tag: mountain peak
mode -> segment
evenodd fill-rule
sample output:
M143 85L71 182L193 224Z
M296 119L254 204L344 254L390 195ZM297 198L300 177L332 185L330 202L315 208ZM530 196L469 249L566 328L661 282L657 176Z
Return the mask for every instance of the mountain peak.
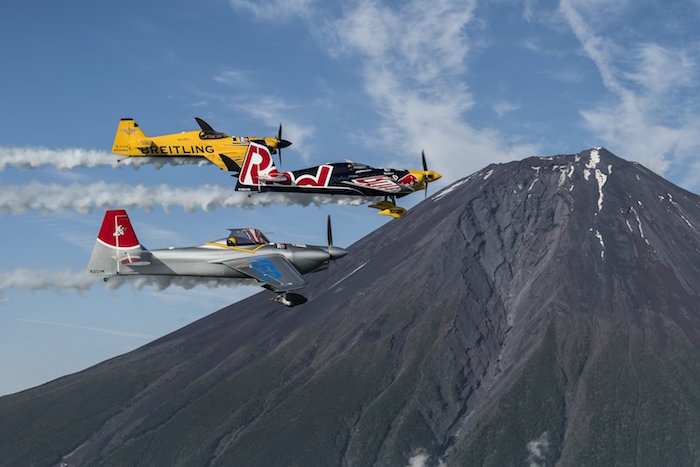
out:
M351 246L349 255L326 271L312 276L305 293L310 302L290 311L270 302L271 293L264 292L232 305L129 354L43 386L0 399L5 430L0 433L0 457L10 464L65 462L76 464L107 463L257 465L300 464L400 465L419 453L452 465L511 465L529 463L535 449L538 461L547 464L691 464L700 458L700 405L696 396L700 391L700 199L638 165L619 158L601 147L574 154L493 164L449 186Z

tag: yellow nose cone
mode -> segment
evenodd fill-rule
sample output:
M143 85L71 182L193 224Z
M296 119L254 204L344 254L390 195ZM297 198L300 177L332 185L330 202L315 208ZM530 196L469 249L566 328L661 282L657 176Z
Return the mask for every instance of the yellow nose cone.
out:
M427 171L423 173L425 174L425 177L429 180L427 181L431 182L435 181L441 178L441 174L438 173L433 171Z

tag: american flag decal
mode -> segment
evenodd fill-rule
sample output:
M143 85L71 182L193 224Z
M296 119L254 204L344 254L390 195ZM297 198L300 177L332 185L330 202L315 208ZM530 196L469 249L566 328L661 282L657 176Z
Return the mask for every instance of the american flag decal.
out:
M396 192L400 191L400 186L398 185L388 177L384 176L376 176L370 177L361 178L353 180L353 183L363 186L382 191L389 192Z

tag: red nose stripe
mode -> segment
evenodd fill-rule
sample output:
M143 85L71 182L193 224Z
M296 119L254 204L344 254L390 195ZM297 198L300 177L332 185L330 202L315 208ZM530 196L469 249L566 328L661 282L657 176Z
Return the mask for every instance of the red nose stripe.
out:
M98 238L104 243L113 247L128 248L138 246L139 242L132 227L127 214L125 210L110 210L106 212Z

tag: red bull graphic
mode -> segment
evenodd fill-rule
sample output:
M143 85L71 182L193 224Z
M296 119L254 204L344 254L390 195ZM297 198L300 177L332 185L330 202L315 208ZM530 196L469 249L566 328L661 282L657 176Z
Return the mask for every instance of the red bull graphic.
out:
M419 182L416 176L410 173L408 173L403 177L398 180L398 184L399 183L403 185L411 187Z
M275 167L269 150L266 146L255 143L250 143L239 178L240 184L253 186L264 185L270 185L318 187L327 187L331 178L333 167L329 165L322 165L317 168L315 175L307 174L296 175L292 172L278 172Z

